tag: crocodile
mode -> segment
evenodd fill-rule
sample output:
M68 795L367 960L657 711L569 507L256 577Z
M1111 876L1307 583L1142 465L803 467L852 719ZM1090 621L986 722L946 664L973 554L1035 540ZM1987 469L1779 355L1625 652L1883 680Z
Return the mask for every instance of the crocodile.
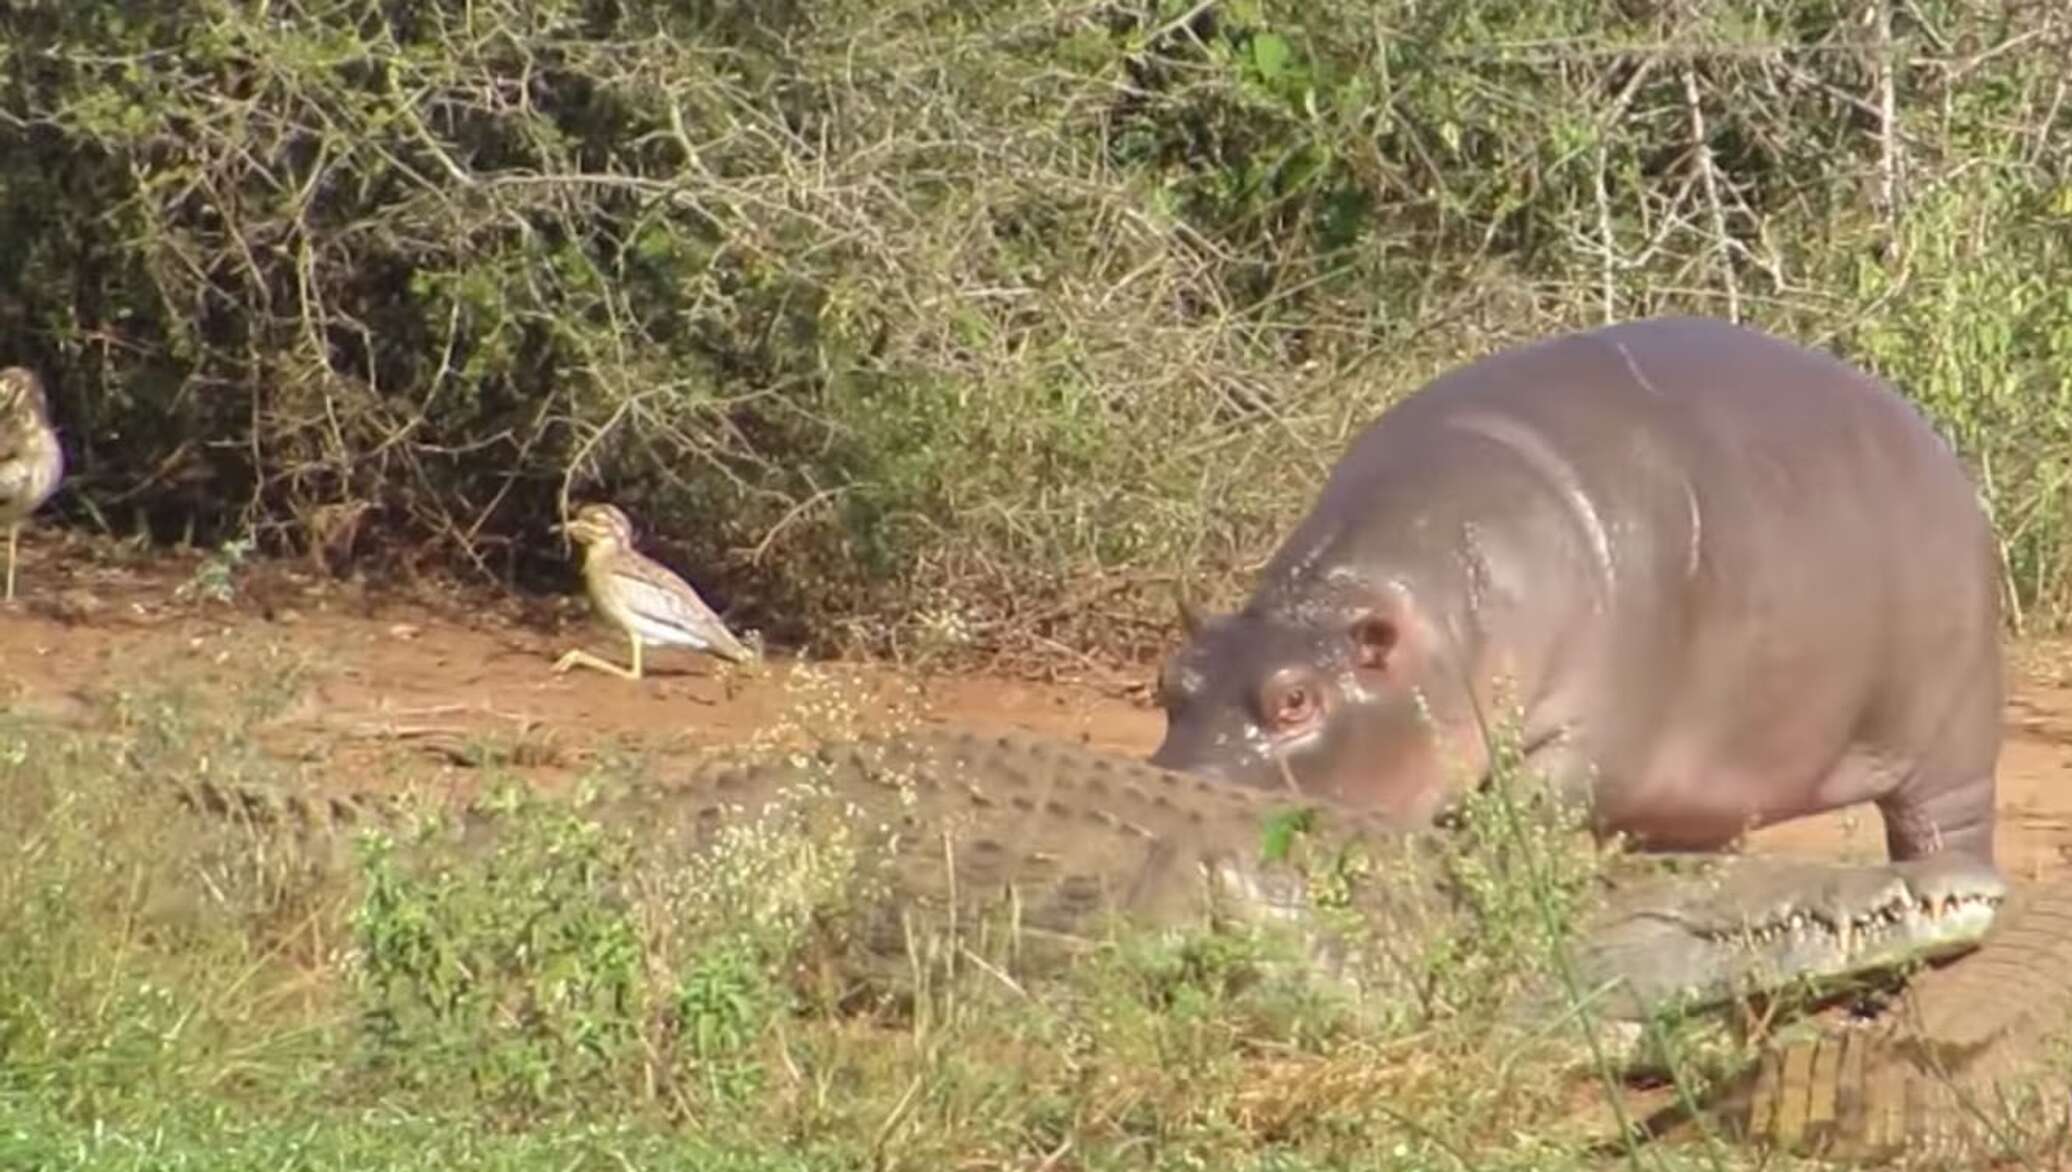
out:
M833 797L842 825L873 830L890 865L892 908L968 917L1012 903L1020 936L1062 947L1022 953L1025 964L1093 946L1096 926L1111 914L1149 928L1244 924L1294 929L1311 962L1355 986L1385 990L1390 978L1319 898L1318 868L1358 856L1378 864L1343 897L1351 921L1398 945L1443 928L1458 911L1444 866L1445 834L1398 829L1374 811L1185 775L1088 747L1024 734L935 729L826 743L760 760L722 760L597 799L585 816L641 828L641 839L669 850L705 850L723 833L796 798ZM1589 992L1599 1021L1634 1023L1669 1009L1706 1009L1804 977L1825 981L1877 972L1914 960L1953 961L1916 977L1879 1028L1833 1030L1771 1047L1754 1069L1684 1116L1671 1111L1642 1125L1646 1136L1674 1143L1708 1133L1755 1145L1864 1158L1974 1150L1994 1135L1967 1107L2035 1073L2037 1033L2072 1013L2072 883L2032 888L2010 904L1997 869L1946 857L1860 865L1731 855L1608 855L1600 898L1571 939L1573 986L1548 980L1515 1001L1514 1020L1539 1023L1575 988ZM303 795L193 783L180 791L196 808L321 834L397 820L401 804L380 795ZM492 841L498 814L477 804L458 811L456 842ZM1294 850L1264 851L1268 827L1299 814ZM906 947L905 932L887 922L867 944L889 956Z
M1402 829L1378 812L1311 797L1287 797L1028 734L946 729L857 738L758 761L721 759L685 776L629 785L586 806L586 818L639 829L644 848L685 855L709 849L726 829L796 798L833 797L843 826L868 829L889 870L891 906L906 912L948 912L951 899L975 914L1012 901L1018 934L1046 949L1022 957L1027 964L1074 955L1098 944L1093 929L1119 919L1136 926L1292 928L1309 967L1353 986L1372 986L1401 941L1443 930L1457 900L1444 863L1451 841L1441 833ZM1594 911L1578 934L1573 959L1575 978L1597 992L1595 1012L1611 1020L1637 1021L1668 1008L1708 1009L1799 977L1828 981L1955 955L1976 945L2005 892L1996 869L1957 855L1860 866L1724 854L1608 855ZM181 792L198 809L321 832L399 821L404 811L393 796L356 793L301 795L196 782ZM1319 869L1350 864L1370 870L1366 879L1340 885L1349 915L1332 915L1313 898ZM456 842L493 841L501 814L478 804L456 810ZM1278 855L1261 849L1270 826L1290 817L1301 820L1301 848ZM897 953L905 932L888 924L871 946ZM1356 938L1366 928L1386 931L1385 947L1370 955ZM1531 1004L1560 994L1551 986L1534 992Z
M1870 1025L1828 1030L1767 1048L1756 1065L1710 1098L1696 1115L1681 1107L1668 1108L1638 1125L1639 1134L1658 1141L1688 1141L1706 1132L1737 1142L1839 1161L1877 1163L1905 1157L1939 1164L2014 1154L2065 1153L2072 1138L2072 1084L2065 1077L2072 1019L2072 882L2061 880L2014 890L1979 948L1961 961L1915 975L1887 1013Z

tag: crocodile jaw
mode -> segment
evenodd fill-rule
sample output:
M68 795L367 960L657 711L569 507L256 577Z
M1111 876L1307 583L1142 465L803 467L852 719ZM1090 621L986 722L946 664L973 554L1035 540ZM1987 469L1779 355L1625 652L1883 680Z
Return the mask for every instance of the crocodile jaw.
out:
M1938 901L1902 892L1896 898L1856 914L1824 915L1820 912L1793 914L1785 924L1771 923L1752 946L1789 971L1844 976L1915 960L1940 959L1975 948L1994 920L2005 893L1997 889L1954 894Z
M1599 1009L1605 1016L1636 1020L1666 1008L1701 1009L1719 1006L1752 990L1774 988L1800 978L1818 985L1918 961L1941 960L1973 949L1983 940L2008 892L1994 868L1968 859L1938 858L1852 867L1743 858L1721 871L1733 877L1694 899L1688 880L1619 892L1578 951L1583 987L1605 994ZM1757 879L1748 870L1759 865L1764 873Z

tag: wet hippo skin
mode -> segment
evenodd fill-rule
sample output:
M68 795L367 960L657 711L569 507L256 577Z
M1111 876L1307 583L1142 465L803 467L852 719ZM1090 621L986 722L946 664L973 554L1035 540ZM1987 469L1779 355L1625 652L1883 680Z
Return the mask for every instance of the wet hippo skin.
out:
M1167 733L1151 760L1161 766L1261 786L1292 787L1383 810L1405 825L1427 824L1487 771L1485 724L1513 705L1532 766L1567 791L1588 795L1598 827L1660 849L1715 849L1752 828L1869 799L1879 805L1893 859L1950 848L1989 862L2002 691L1996 557L1989 525L1966 469L1915 408L1884 383L1826 353L1721 321L1678 318L1635 321L1522 345L1451 371L1389 408L1353 441L1238 613L1197 617L1160 677Z

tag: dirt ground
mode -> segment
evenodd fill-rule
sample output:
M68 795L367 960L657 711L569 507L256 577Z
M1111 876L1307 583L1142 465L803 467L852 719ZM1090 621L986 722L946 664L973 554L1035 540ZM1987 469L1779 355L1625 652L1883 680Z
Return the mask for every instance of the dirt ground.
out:
M625 644L574 598L525 599L449 584L379 592L311 572L298 562L271 562L239 568L229 602L202 596L201 555L138 548L46 530L25 534L17 601L0 609L0 706L83 716L97 693L174 674L229 680L275 667L294 670L299 699L279 721L283 750L362 787L374 781L360 746L405 747L464 786L471 771L455 748L470 738L499 737L552 747L531 759L546 784L595 744L634 745L660 756L744 740L791 704L786 684L796 663L777 653L747 674L677 649L648 656L649 678L637 683L582 670L558 677L548 669L565 650L577 646L625 663ZM1038 731L1142 756L1156 744L1163 723L1143 688L1150 668L1118 668L1098 678L1043 682L986 675L915 673L889 664L830 665L860 691L862 708L901 702L927 721ZM2016 878L2039 878L2072 867L2072 640L2012 646L1997 844L2002 864ZM1875 859L1883 854L1876 812L1866 807L1766 829L1750 840L1752 851Z

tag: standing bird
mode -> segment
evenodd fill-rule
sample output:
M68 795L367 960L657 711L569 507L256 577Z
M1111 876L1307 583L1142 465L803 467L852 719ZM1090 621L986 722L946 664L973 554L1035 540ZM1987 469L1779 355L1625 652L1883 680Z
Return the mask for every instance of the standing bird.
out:
M64 472L63 456L54 429L49 425L47 403L41 379L32 371L19 366L0 370L0 524L6 524L8 551L4 601L13 602L19 533L22 523L53 494Z
M557 675L581 663L634 681L642 678L642 644L689 646L741 664L755 658L687 582L667 568L634 550L631 523L623 512L610 504L584 504L563 530L585 548L583 571L589 597L598 609L625 632L633 650L631 671L577 649L569 651L553 667Z

